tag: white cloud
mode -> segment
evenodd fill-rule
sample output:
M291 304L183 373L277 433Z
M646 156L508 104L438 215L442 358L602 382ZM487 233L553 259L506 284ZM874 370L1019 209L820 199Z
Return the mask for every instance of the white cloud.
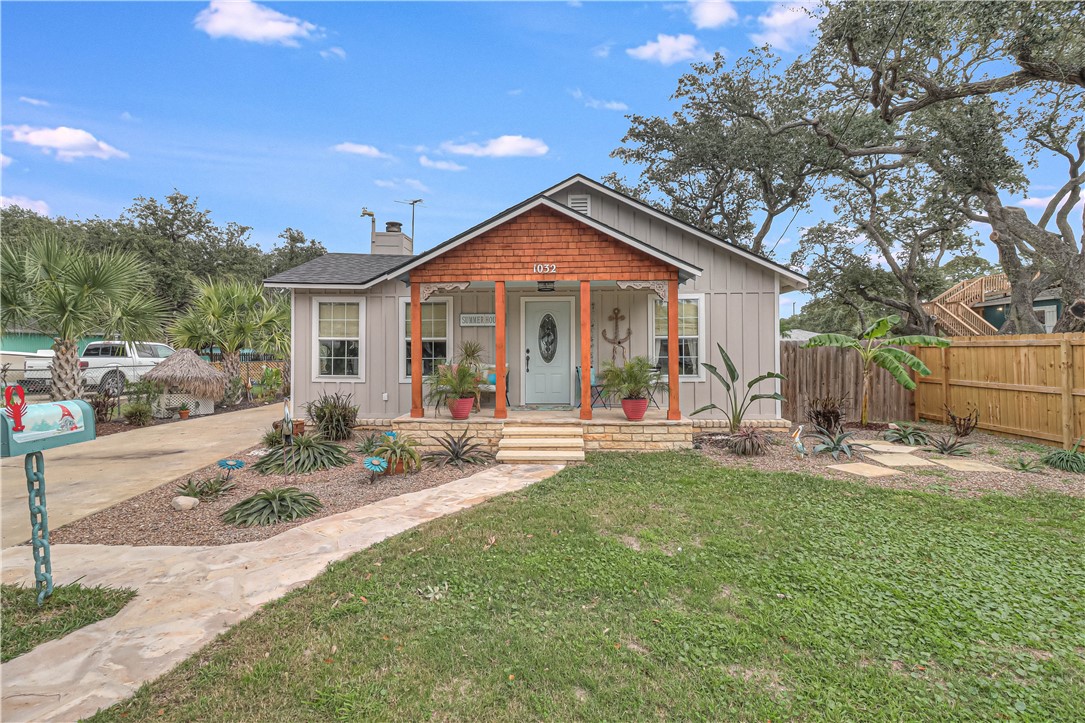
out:
M628 110L628 106L623 102L617 101L608 101L597 99L589 95L584 94L580 89L570 91L572 97L583 102L586 107L590 108L603 110L622 111Z
M0 153L0 167L7 168L13 161L13 159L5 154Z
M48 215L50 211L48 204L44 201L31 199L24 196L15 195L17 196L0 196L0 207L17 206L33 211L42 215Z
M595 46L591 51L593 56L600 58L605 58L609 57L612 48L614 44L612 42L608 42Z
M811 43L813 34L818 25L818 19L808 13L816 7L811 3L792 2L777 2L757 19L759 30L750 34L750 38L758 45L769 45L779 50L792 51Z
M517 135L504 135L497 138L488 140L483 143L458 143L447 141L442 144L442 149L453 154L485 157L542 156L550 150L547 144L541 140Z
M427 168L449 171L461 171L466 170L466 166L461 165L451 161L439 160L434 160L424 155L419 157L420 165Z
M1034 197L1023 199L1017 203L1018 206L1026 208L1030 208L1045 209L1055 195L1053 194L1043 197ZM1075 204L1075 206L1081 203L1084 199L1079 199L1078 204ZM1061 201L1059 205L1061 207L1062 203Z
M697 29L712 29L719 28L737 21L739 16L737 11L731 3L725 0L689 0L687 6L690 18Z
M284 14L249 0L211 0L209 6L200 11L194 21L195 27L214 38L229 37L251 42L297 47L300 41L320 36L322 30L312 23Z
M514 89L507 90L507 95L512 96L520 96L524 92L522 88L518 88Z
M375 179L373 184L379 187L390 190L412 190L425 193L430 192L430 189L417 179L405 178L399 179Z
M128 122L133 122L139 120L129 112L125 111L120 114L121 120Z
M650 41L641 46L627 49L627 54L640 60L655 61L665 65L670 65L682 61L702 61L711 59L712 55L701 46L700 42L694 35L682 34L675 36L660 33L655 41Z
M334 46L320 52L320 56L326 59L337 58L341 60L345 60L348 57L346 52L342 47Z
M55 128L38 128L23 125L19 126L4 126L4 130L11 131L11 139L15 142L23 143L40 148L47 153L54 152L57 160L68 161L83 157L92 157L101 159L120 158L128 158L128 154L96 138L89 131L62 126Z
M18 100L23 103L25 103L34 106L50 106L49 102L44 100L31 97L24 96L20 96Z
M342 142L332 147L332 150L342 153L352 154L372 158L392 158L389 154L383 152L371 145L348 142Z

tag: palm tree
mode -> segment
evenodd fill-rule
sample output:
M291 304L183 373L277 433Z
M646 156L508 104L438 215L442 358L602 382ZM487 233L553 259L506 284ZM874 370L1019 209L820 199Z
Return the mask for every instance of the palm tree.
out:
M281 351L283 344L289 347L289 304L281 298L269 299L260 285L234 279L198 281L194 301L176 320L170 329L170 337L177 345L199 351L217 346L222 353L224 370L229 380L241 378L241 350L248 348L274 348ZM234 398L225 401L236 404L239 400L241 386L236 383L230 387Z
M816 335L807 341L804 347L830 347L855 349L860 355L863 375L860 420L862 426L868 423L868 403L871 387L873 368L877 366L888 371L897 383L909 390L915 390L916 384L908 373L908 368L923 376L931 375L931 371L922 361L904 348L910 346L949 347L950 340L928 335L912 335L887 338L889 331L902 320L897 314L879 319L856 338L847 335L832 333Z
M156 338L160 334L165 317L165 305L152 295L147 270L136 256L119 250L91 253L79 244L64 241L57 234L46 233L32 237L25 243L4 243L0 265L4 279L0 289L0 324L26 326L53 337L54 359L51 368L51 396L53 400L81 398L83 381L79 366L79 341L89 334L115 335L127 341Z

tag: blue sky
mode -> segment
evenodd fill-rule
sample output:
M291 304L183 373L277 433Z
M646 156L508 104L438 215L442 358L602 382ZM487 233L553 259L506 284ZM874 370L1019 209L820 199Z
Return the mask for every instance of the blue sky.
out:
M810 19L778 3L677 2L673 3L252 3L5 3L1 4L3 201L70 217L115 216L138 195L161 197L175 189L197 197L219 222L234 221L253 227L253 239L266 248L287 225L302 230L334 251L368 251L368 224L357 216L364 205L376 212L378 221L409 220L409 208L395 201L423 197L418 211L416 248L427 248L577 171L597 178L622 166L608 156L629 126L624 114L669 114L677 78L716 49L733 58L753 45L769 42L788 59L809 45ZM794 224L788 238L816 220L817 210ZM785 261L794 242L786 240L777 252Z

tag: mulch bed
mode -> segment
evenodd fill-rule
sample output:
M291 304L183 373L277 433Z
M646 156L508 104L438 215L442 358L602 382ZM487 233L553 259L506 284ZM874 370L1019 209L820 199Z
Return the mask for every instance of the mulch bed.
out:
M191 478L205 479L217 476L222 470L212 465L50 532L50 541L54 544L213 546L267 539L294 527L324 517L351 510L390 497L435 487L476 473L493 465L467 465L461 470L451 466L439 467L426 463L418 473L380 476L370 484L370 475L360 464L361 455L352 453L356 463L345 467L298 476L260 475L251 468L260 457L251 453L260 447L254 447L235 456L246 461L246 468L232 474L231 479L237 486L219 499L203 501L193 510L177 511L170 503L177 494L176 487ZM316 495L325 506L312 516L291 522L261 527L238 527L221 522L221 514L233 505L263 488L294 486ZM348 442L343 444L350 450L354 443Z
M151 424L141 427L128 424L122 417L121 419L96 424L96 436L100 437L159 425L176 423L190 420L183 420L171 418L167 419L153 419ZM243 402L235 406L216 408L215 414L203 416L216 416L263 406L280 402ZM190 417L190 419L202 418L203 417Z
M983 462L1003 468L1000 472L960 472L939 466L898 468L899 474L887 477L867 478L827 468L831 465L864 461L879 467L885 466L866 458L864 453L856 452L850 461L844 457L834 461L829 453L798 459L790 436L780 433L767 433L773 442L765 456L743 457L730 452L725 445L726 434L704 434L696 437L695 442L703 454L725 466L749 468L764 472L778 471L810 474L862 483L884 488L937 492L969 497L977 497L992 492L1020 495L1036 491L1053 492L1085 498L1085 475L1065 472L1041 465L1039 472L1024 472L1013 469L1010 465L1019 458L1038 462L1045 452L1054 448L1005 438L978 431L968 436L965 441L974 443L970 454L959 459ZM920 427L934 436L952 435L952 429L943 425L923 423ZM857 429L856 439L882 439L882 433ZM939 458L931 453L920 450L911 454L920 458ZM813 446L810 439L806 439L807 449Z

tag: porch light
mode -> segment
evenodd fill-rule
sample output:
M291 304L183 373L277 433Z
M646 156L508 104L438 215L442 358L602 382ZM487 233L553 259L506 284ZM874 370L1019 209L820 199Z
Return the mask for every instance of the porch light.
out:
M537 291L540 293L550 293L555 291L555 281L538 281L537 284Z

